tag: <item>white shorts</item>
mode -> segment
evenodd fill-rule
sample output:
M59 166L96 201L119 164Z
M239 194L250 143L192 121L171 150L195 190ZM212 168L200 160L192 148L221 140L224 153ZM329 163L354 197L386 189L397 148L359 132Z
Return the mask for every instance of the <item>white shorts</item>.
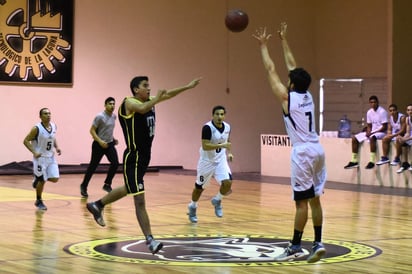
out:
M299 192L302 193L311 189L313 185L314 191L314 196L310 197L319 196L323 194L324 188L326 181L326 175L325 154L322 146L318 143L305 143L292 147L291 162L291 185L294 193L293 200L299 199Z
M36 177L41 177L42 175L45 182L50 178L59 178L59 171L58 164L54 157L40 157L38 158L33 158L33 172Z
M383 137L387 134L383 132L377 132L371 135L369 138L366 136L366 132L361 132L357 134L356 133L355 137L358 141L360 143L364 142L365 140L369 140L370 138L370 137L375 136L377 140L383 139Z
M229 166L226 160L218 163L204 160L200 159L198 163L197 170L196 184L200 185L204 189L206 188L210 181L213 176L220 186L223 180L231 180L231 171Z

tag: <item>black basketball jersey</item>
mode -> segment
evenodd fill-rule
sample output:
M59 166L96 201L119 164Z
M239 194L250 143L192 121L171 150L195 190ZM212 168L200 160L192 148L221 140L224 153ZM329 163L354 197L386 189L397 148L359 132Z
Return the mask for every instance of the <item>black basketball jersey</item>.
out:
M133 151L145 149L150 149L153 141L155 129L155 113L154 106L151 110L144 114L134 113L127 115L126 114L125 102L127 98L125 98L119 108L118 115L119 119L123 132L126 144L128 149ZM133 100L137 103L142 104L142 102L137 99L133 97L128 98ZM150 100L153 98L151 96Z

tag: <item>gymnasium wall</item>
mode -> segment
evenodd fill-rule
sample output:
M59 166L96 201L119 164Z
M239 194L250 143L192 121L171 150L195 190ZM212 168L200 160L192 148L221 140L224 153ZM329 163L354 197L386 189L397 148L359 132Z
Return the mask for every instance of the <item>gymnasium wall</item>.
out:
M160 104L156 109L157 119L156 136L153 146L152 165L180 165L188 169L196 169L202 125L211 118L211 110L214 105L221 104L227 106L227 121L232 124L232 138L234 158L232 169L236 172L258 172L260 168L260 134L270 133L281 134L285 133L279 105L270 91L260 56L258 44L252 37L254 30L262 25L274 34L281 21L287 21L289 26L288 37L298 63L310 71L314 79L312 89L314 96L318 97L319 79L323 77L388 77L390 39L389 0L261 0L257 1L243 0L117 0L75 0L74 49L74 84L70 87L9 85L0 84L0 93L3 99L3 114L0 118L2 146L0 156L0 165L16 161L31 160L31 155L22 144L23 139L33 125L39 121L38 110L45 106L51 109L53 121L58 125L58 140L63 152L58 161L63 164L89 163L92 138L88 131L95 114L103 109L104 99L109 96L115 96L118 106L123 98L130 95L129 80L136 75L149 75L153 94L160 88L171 88L182 85L199 76L204 77L200 85L174 99ZM244 9L249 15L250 26L242 33L230 33L225 29L223 21L226 9L235 7ZM287 74L280 49L280 43L275 33L269 48L279 69L282 79L287 80ZM120 158L125 147L120 127L116 125L115 134L120 141L118 148Z

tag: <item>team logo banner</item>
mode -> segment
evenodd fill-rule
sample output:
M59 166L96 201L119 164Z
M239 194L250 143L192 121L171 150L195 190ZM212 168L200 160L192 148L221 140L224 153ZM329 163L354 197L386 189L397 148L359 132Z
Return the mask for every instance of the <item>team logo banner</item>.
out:
M45 84L72 84L72 63L73 41L73 0L0 0L0 82L16 83Z

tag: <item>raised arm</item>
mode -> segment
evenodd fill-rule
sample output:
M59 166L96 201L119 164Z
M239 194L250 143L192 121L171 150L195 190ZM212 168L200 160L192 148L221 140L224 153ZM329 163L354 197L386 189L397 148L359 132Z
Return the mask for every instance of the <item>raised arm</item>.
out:
M290 71L296 68L296 62L294 57L289 46L286 38L287 28L287 24L284 22L282 22L279 30L278 33L281 40L284 56L285 61L288 71Z
M155 105L161 102L172 98L186 90L191 89L198 85L201 79L202 78L196 78L186 85L181 87L176 88L169 90L158 90L157 94L149 100L144 102L140 102L135 98L131 97L127 98L125 102L127 111L126 115L132 112L136 112L142 114L146 113L152 109Z
M191 89L197 86L199 83L201 79L202 78L197 78L188 83L187 85L183 86L168 90L166 90L165 94L160 98L159 102L167 100L172 98L186 90Z
M272 34L266 34L266 28L262 28L257 30L253 37L259 41L260 45L261 54L264 66L268 73L268 79L274 94L279 100L285 113L287 112L287 108L288 94L287 88L283 85L278 74L276 70L275 64L271 58L268 50L267 43Z
M125 102L126 109L126 113L124 114L128 115L131 113L137 113L144 114L151 110L152 109L154 105L158 103L160 99L166 92L165 90L159 90L156 96L154 97L150 100L143 102L139 102L136 98L132 97L127 98Z

